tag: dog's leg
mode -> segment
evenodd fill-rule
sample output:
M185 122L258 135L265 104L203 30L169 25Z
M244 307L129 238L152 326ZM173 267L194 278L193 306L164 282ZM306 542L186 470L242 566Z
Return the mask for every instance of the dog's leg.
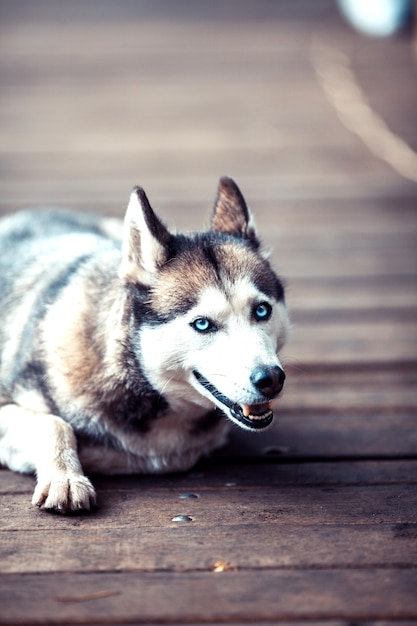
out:
M33 412L13 404L9 404L0 408L0 461L14 471L27 472L35 472L37 476L37 483L31 504L64 513L84 509L88 510L95 501L95 491L88 478L84 476L77 452L76 439L71 426L59 417L51 414Z

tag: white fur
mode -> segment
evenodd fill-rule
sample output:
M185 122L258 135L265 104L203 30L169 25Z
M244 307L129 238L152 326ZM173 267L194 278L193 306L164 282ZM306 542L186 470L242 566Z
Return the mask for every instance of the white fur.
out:
M201 294L198 304L185 314L161 326L144 326L140 333L140 350L146 368L145 372L152 385L163 393L173 407L179 408L192 404L207 408L215 403L214 397L197 382L192 372L196 369L233 402L250 405L256 402L255 393L249 376L257 366L281 366L277 353L284 343L287 335L289 323L285 306L281 303L273 301L260 291L247 278L243 278L229 285L226 294L215 287L209 286ZM256 322L251 315L254 304L261 301L268 301L273 307L273 314L267 322ZM217 325L219 331L202 335L192 328L191 323L200 317L207 317ZM216 403L224 411L225 405Z
M119 272L120 277L124 280L141 282L144 284L152 284L155 278L155 270L157 265L163 254L163 247L157 239L151 235L145 217L143 208L138 193L134 190L131 194L125 217L123 229L122 258L122 263ZM139 250L137 247L137 242L131 241L134 235L140 243Z
M0 408L0 431L3 435L0 450L0 463L7 465L11 469L22 472L37 472L37 485L33 496L32 503L46 508L59 510L76 509L88 509L95 501L95 491L89 480L84 476L77 453L75 437L71 426L55 415L43 413L36 413L36 420L33 412L16 405L6 405Z

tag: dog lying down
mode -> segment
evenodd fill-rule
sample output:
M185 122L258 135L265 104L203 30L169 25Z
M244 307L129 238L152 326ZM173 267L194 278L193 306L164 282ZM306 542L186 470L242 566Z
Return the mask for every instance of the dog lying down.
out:
M115 228L116 220L46 209L25 211L0 219L0 292L1 296L0 355L0 462L14 471L36 473L37 481L32 504L63 513L90 508L95 502L95 490L83 471L109 474L175 472L191 468L201 456L222 445L230 422L252 432L268 427L273 419L271 401L281 392L285 376L277 355L287 336L289 324L282 285L260 248L251 215L236 184L229 178L221 178L209 231L190 235L170 233L154 213L143 190L137 186L132 192L122 228Z

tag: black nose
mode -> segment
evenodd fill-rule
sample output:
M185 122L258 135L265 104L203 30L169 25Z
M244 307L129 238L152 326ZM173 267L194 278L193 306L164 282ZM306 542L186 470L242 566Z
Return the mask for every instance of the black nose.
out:
M254 370L250 378L253 385L267 398L273 398L282 390L285 379L285 373L279 366L275 366L273 367L259 367Z

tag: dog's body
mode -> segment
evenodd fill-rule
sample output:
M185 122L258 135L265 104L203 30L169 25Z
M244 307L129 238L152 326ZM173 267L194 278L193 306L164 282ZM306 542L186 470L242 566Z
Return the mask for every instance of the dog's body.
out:
M210 232L187 236L170 234L153 212L143 191L137 187L132 194L120 239L110 234L110 220L45 210L21 212L0 221L0 298L0 462L19 472L36 472L38 480L32 503L62 512L89 508L95 500L94 488L82 472L120 473L181 471L190 468L202 455L223 444L228 424L224 414L248 430L259 430L272 422L271 400L280 392L285 378L276 354L285 341L288 325L282 285L261 253L245 202L234 182L224 177L220 184Z

